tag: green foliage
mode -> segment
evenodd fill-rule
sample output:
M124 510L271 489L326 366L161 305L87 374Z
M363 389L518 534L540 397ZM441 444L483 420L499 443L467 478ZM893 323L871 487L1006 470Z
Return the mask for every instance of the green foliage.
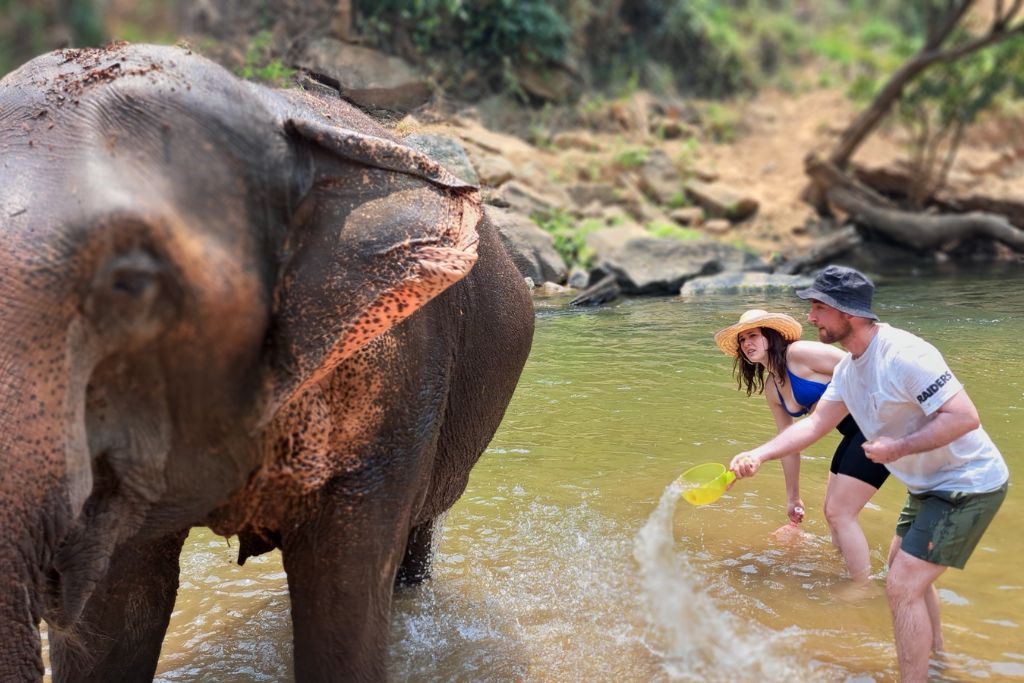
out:
M279 59L274 58L272 33L266 30L258 33L250 41L246 51L245 61L238 73L242 78L259 81L275 87L287 87L295 71L285 66Z
M608 227L601 221L593 218L585 219L577 224L572 216L564 210L556 209L552 212L542 215L534 215L533 219L537 225L554 237L555 248L566 262L570 264L575 263L584 268L589 268L592 264L594 253L585 243L585 237L592 232Z
M905 88L895 113L896 121L909 132L910 148L915 180L909 199L911 204L918 207L942 187L955 158L964 130L975 121L982 112L992 108L999 103L1020 95L1024 84L1024 37L1019 36L955 61L934 65Z
M507 90L516 91L518 85L513 74L516 67L526 65L537 66L560 61L565 57L571 36L569 25L552 3L541 0L356 0L355 4L362 32L382 42L408 42L421 58L432 56L446 56L442 77L458 81L458 76L473 73L502 82ZM459 71L454 74L450 69L456 65Z
M624 170L639 168L645 164L649 158L650 150L644 147L633 147L622 150L614 156L614 163L620 168Z
M698 162L700 149L700 143L698 139L693 137L688 138L674 160L675 166L684 178L689 178L693 176Z
M680 208L690 205L690 202L685 192L680 191L673 194L668 200L667 205L670 209Z
M35 3L22 0L0 0L0 77L38 54L60 47L69 39L72 46L85 47L101 45L107 40L97 3L93 0L64 0L60 3Z
M665 221L654 221L645 225L645 229L654 237L671 239L682 241L695 241L704 239L704 234L698 230L681 226L677 224Z
M741 123L739 114L735 109L712 102L705 107L703 111L704 126L714 142L729 143L736 139Z

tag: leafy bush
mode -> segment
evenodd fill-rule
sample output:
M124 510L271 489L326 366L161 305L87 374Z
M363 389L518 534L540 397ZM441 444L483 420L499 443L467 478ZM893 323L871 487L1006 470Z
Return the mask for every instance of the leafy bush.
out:
M238 73L242 78L259 81L275 87L286 87L290 82L294 72L273 56L273 39L270 31L261 31L252 38L246 50L245 61Z
M594 256L593 251L585 244L585 238L588 234L607 227L604 222L594 218L585 219L577 224L572 216L564 210L557 209L547 214L532 216L536 224L554 237L556 249L567 264L578 264L585 269L591 267Z
M570 28L553 3L538 0L358 0L355 4L363 32L381 42L402 43L407 41L421 58L448 55L443 60L447 66L436 65L441 77L454 79L479 72L487 80L497 79L514 89L515 83L511 71L519 65L538 65L562 60L566 54L570 38Z

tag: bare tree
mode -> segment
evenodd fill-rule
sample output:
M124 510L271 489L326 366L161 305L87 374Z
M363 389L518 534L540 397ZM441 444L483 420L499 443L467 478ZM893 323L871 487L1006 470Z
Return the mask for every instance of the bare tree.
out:
M1008 3L1003 0L995 0L992 20L985 31L960 42L953 41L970 9L979 3L974 0L945 0L943 8L933 7L933 13L928 22L928 31L923 47L894 73L869 106L842 133L837 144L827 157L830 164L839 169L844 169L855 152L891 110L909 84L933 64L955 61L994 44L1024 33L1024 20L1018 16L1024 6L1024 0L1014 0ZM805 190L803 198L821 211L825 209L825 189L812 176L812 184Z

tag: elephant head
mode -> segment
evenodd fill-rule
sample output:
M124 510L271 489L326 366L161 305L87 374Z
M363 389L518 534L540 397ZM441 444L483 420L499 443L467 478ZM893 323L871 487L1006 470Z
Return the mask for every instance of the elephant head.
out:
M260 464L255 435L299 394L323 379L332 369L468 273L476 259L479 195L428 158L393 141L367 122L352 131L309 95L279 93L244 82L184 48L118 45L96 50L65 50L41 56L0 80L0 653L0 679L41 676L37 624L43 616L54 630L70 629L120 542L198 524Z

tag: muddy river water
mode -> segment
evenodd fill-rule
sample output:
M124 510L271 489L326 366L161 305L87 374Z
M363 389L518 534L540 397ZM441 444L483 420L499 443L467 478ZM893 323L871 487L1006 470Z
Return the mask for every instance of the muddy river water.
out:
M693 463L722 462L775 433L764 399L741 395L730 376L731 362L714 347L710 336L751 306L787 312L803 321L807 306L789 293L623 301L597 310L571 311L562 300L539 301L535 347L505 422L473 473L467 492L446 518L431 582L397 594L393 612L390 676L397 681L896 681L895 655L884 591L885 554L906 491L891 478L860 516L872 553L873 592L850 597L821 509L834 435L807 450L802 469L802 496L808 509L802 535L772 535L786 520L782 469L774 462L711 505L695 509L680 500L672 481ZM1004 506L964 571L948 570L939 582L948 657L932 668L935 681L1024 680L1024 536L1019 532L1024 506L1019 487L1024 473L1024 274L1002 272L967 276L891 277L882 280L875 307L882 319L924 336L942 351L980 410L982 421L1010 464L1011 488ZM291 639L285 576L277 553L234 565L236 544L194 529L182 560L182 585L157 672L158 681L291 681Z

